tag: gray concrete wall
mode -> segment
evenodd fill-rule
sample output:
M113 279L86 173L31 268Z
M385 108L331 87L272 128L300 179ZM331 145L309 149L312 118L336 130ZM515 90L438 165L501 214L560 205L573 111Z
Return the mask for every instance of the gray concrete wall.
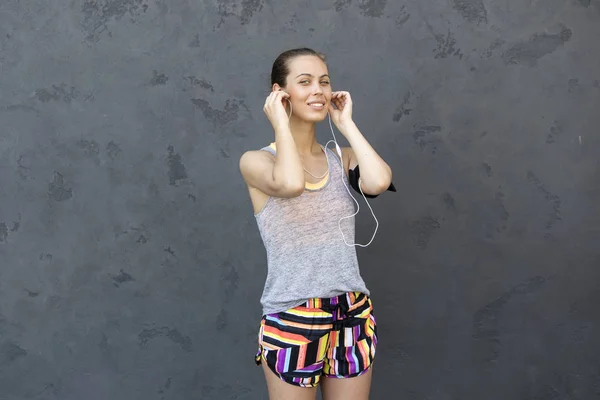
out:
M237 165L240 154L271 142L273 133L262 111L271 64L278 53L292 47L311 46L328 54L334 88L353 94L355 119L368 139L393 168L398 194L389 193L371 202L382 226L373 246L358 251L364 277L372 291L381 338L373 383L373 399L591 399L600 397L600 262L599 163L600 137L600 3L596 0L499 1L481 0L414 1L356 0L278 2L263 0L75 0L69 1L1 0L0 15L0 400L45 399L260 399L266 396L262 373L253 363L260 310L259 299L266 272L265 255ZM357 222L360 240L369 240L374 225L364 204ZM329 140L328 125L319 125L320 142Z

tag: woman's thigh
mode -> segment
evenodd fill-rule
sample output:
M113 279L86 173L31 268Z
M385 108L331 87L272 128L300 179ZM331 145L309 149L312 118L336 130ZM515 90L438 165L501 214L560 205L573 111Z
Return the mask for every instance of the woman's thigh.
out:
M324 377L321 381L321 388L323 396L323 400L368 400L370 391L372 375L372 364L367 372L359 376L351 378L338 378Z
M262 364L267 384L269 396L269 400L316 400L317 387L308 388L296 386L283 381L276 375L270 369L264 361Z

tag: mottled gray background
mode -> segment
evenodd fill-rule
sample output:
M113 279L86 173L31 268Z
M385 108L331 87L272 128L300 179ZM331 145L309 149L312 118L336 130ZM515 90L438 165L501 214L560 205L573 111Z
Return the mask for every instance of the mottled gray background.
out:
M262 111L271 64L279 51L305 45L327 53L334 89L351 91L357 124L391 166L399 193L387 193L371 203L382 224L373 246L358 251L364 277L372 291L381 335L372 391L374 399L600 399L600 213L599 158L600 144L600 3L596 0L440 0L418 1L352 0L322 1L227 0L213 1L168 0L1 0L0 9L0 400L45 399L263 399L266 391L261 370L253 365L260 311L259 298L266 273L265 256L238 167L241 152L268 144L274 136ZM374 224L364 204L358 222L360 241L369 241ZM319 125L320 142L329 140L328 125Z

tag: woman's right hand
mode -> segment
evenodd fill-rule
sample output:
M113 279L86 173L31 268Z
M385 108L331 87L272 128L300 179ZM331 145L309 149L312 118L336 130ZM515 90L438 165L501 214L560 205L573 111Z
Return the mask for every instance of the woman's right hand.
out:
M284 104L290 96L282 90L272 91L267 98L263 109L269 120L275 129L276 128L290 125L289 124L289 118L285 108Z

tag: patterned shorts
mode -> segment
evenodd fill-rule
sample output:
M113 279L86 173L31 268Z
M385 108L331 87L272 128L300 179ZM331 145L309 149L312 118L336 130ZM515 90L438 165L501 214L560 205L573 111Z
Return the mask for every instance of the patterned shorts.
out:
M259 348L255 358L257 366L264 360L270 369L285 382L302 387L317 387L322 375L333 378L348 378L358 376L366 372L373 362L377 341L377 328L371 300L367 295L357 292L351 292L334 298L312 299L301 305L286 311L262 316L259 336Z

